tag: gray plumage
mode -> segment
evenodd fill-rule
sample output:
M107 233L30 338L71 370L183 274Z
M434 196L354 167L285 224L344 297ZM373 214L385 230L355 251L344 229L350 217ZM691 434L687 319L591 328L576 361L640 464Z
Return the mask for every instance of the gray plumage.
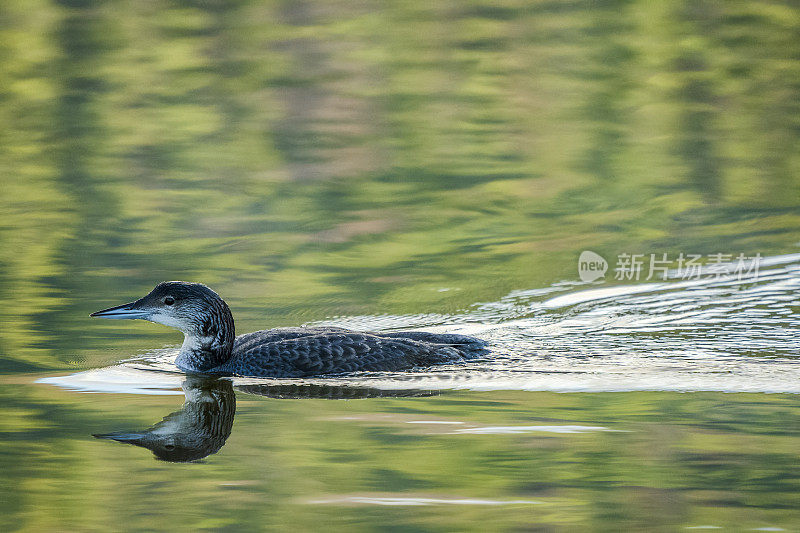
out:
M214 291L202 284L175 281L161 283L149 294L137 301L97 312L91 316L114 318L139 318L171 326L184 331L185 339L176 363L184 371L228 375L264 377L302 377L363 371L398 371L444 363L457 362L484 352L485 342L465 335L418 332L360 332L331 327L283 328L259 331L235 337L233 317L227 305Z

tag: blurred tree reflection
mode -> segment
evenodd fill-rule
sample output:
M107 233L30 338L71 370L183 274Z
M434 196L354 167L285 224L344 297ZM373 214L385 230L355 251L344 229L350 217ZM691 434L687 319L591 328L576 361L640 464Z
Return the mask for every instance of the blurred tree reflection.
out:
M588 245L616 253L621 245L651 251L786 253L798 242L800 187L798 136L800 129L800 10L792 2L581 2L568 4L467 1L437 3L192 1L157 4L114 0L8 1L0 5L0 163L5 194L0 197L0 243L8 252L0 261L0 346L4 368L63 365L101 347L106 335L82 316L122 288L136 295L161 279L187 278L212 284L243 308L241 327L297 323L336 314L452 311L514 289L545 285L573 275L575 256Z

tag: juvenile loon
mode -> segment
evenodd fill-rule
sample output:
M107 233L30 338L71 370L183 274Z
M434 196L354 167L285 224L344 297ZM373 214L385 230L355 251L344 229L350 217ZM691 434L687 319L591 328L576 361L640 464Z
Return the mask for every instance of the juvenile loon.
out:
M446 362L455 362L483 351L484 342L472 337L454 334L438 334L423 332L360 332L334 327L278 328L235 336L233 318L229 307L218 294L203 284L177 281L159 283L150 293L136 301L96 312L90 316L117 319L142 319L176 328L184 333L184 340L175 363L184 372L261 377L299 377L360 371L396 371Z

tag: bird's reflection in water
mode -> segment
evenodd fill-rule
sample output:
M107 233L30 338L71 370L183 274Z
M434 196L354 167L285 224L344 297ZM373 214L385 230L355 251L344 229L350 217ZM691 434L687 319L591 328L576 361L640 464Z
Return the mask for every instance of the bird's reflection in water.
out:
M110 439L150 449L158 459L174 462L186 462L198 460L217 452L224 444L231 433L236 405L232 384L230 380L189 376L182 385L186 400L182 408L168 415L152 427L140 432L127 432L100 434L94 434L96 438Z
M93 435L97 438L114 440L150 449L158 459L173 462L185 462L196 461L219 451L231 433L236 407L234 388L230 379L188 376L182 385L185 396L185 402L181 409L168 415L152 427L141 432L119 432ZM249 384L235 387L241 392L273 398L290 399L358 399L362 398L427 396L436 395L438 391L412 390L385 390L363 387L332 386L313 384Z

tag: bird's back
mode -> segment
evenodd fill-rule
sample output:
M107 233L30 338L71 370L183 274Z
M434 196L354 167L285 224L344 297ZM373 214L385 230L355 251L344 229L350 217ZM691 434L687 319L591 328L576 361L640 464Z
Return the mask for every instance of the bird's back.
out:
M232 356L229 361L213 370L217 372L238 375L273 377L295 377L363 371L397 371L422 366L459 361L483 351L484 343L477 339L462 335L421 332L358 332L334 327L315 327L311 328L282 328L259 331L239 336L235 339Z

